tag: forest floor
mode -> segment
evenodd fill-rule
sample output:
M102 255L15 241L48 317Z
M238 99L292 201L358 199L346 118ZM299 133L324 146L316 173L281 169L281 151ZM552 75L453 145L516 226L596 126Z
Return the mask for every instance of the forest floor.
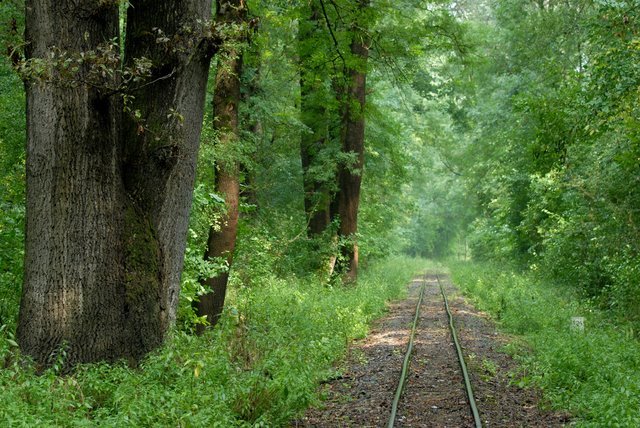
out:
M388 315L376 321L367 337L354 343L339 369L340 376L322 385L325 400L320 407L308 410L305 415L290 424L296 427L383 427L387 425L391 410L391 405L397 386L423 278L416 278L409 286L408 298L390 305ZM518 388L511 380L518 369L515 361L502 350L510 339L498 332L494 324L482 313L466 302L446 275L441 275L470 375L477 405L483 425L490 427L562 427L570 421L568 415L543 409L539 390ZM448 326L448 321L436 276L427 275L425 292L417 327L412 358L406 385L398 409L395 427L473 427L474 423L463 385L463 379Z

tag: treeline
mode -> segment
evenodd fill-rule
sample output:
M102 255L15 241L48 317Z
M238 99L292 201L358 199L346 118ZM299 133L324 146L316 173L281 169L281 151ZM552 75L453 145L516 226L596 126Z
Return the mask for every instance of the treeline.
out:
M522 1L510 0L490 3L468 12L470 37L478 42L465 63L453 64L451 88L458 92L460 103L451 106L462 145L450 155L464 177L468 194L475 199L478 214L470 227L470 242L475 258L512 261L550 278L560 287L575 286L606 307L615 309L621 316L640 322L640 268L638 231L640 194L640 113L638 99L640 72L638 68L640 24L637 3L632 1Z

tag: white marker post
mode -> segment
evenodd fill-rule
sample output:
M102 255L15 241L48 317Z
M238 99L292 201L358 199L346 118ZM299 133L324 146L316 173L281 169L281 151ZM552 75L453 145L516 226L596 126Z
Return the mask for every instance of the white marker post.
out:
M571 320L571 330L576 332L583 333L585 329L585 318L583 317L572 317Z

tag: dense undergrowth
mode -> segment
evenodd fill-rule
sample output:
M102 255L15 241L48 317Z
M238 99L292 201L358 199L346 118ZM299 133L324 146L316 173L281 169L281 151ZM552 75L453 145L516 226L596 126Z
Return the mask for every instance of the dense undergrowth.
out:
M508 332L523 338L525 344L513 350L522 363L522 371L513 378L521 385L535 385L541 388L554 408L569 410L577 419L577 427L631 427L640 426L640 344L634 334L633 325L610 319L612 313L597 308L590 300L582 298L570 288L558 286L529 274L522 274L485 264L455 262L450 265L453 279L481 310L487 311ZM585 328L583 333L570 329L571 317L585 317Z
M166 346L146 358L140 368L131 368L124 364L94 364L81 366L71 375L59 376L56 370L60 363L39 376L22 361L11 335L4 327L0 334L0 363L5 366L0 372L2 399L0 403L0 426L221 426L283 426L307 406L318 399L316 387L321 380L334 376L334 364L344 353L350 340L365 335L369 322L384 311L386 300L401 297L411 276L425 266L422 260L393 258L372 266L363 273L357 287L328 287L315 280L265 278L259 286L241 288L233 297L220 327L200 338L177 331ZM65 355L58 356L61 364Z
M14 323L17 318L19 304L20 288L18 284L22 284L23 264L24 217L25 213L24 203L25 195L24 181L25 171L25 156L23 150L25 128L24 107L24 96L22 86L17 76L4 62L0 61L0 138L0 325L8 324L9 328L15 328Z

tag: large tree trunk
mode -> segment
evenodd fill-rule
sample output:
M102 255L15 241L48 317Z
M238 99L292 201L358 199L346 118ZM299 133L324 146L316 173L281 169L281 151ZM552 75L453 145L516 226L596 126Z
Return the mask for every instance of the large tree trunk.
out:
M133 115L126 115L125 134L125 182L128 192L151 221L159 247L159 265L161 285L161 300L169 325L174 322L179 297L180 277L182 271L188 225L204 109L204 104L211 54L208 40L198 37L199 27L211 17L211 0L133 0L127 18L126 64L131 65L134 59L143 56L152 59L154 67L151 79L158 81L136 92L132 108L143 112L143 133L138 122ZM153 29L161 29L170 41L167 46L159 46Z
M320 23L320 11L313 1L305 13L309 14L309 19L302 19L299 24L298 39L298 46L300 65L300 83L301 95L300 114L302 122L309 130L302 133L300 148L303 175L304 197L304 206L308 221L307 233L309 237L321 235L327 228L331 221L330 209L331 195L328 183L325 177L320 177L318 170L321 152L327 148L329 130L327 102L330 98L325 86L328 79L325 65L314 64L317 50L322 48L324 39L328 36Z
M237 161L229 157L230 146L237 143L239 136L239 121L238 108L240 100L240 79L242 67L242 52L235 46L240 40L232 40L220 57L216 78L213 103L214 127L218 132L218 151L227 154L216 164L216 192L224 197L226 209L219 226L209 228L208 247L205 255L206 259L225 257L228 265L228 270L212 278L208 278L203 281L212 291L200 297L196 305L198 316L207 316L210 325L214 326L220 318L224 305L229 274L232 264L237 232L239 205L239 165ZM246 22L247 14L245 0L217 0L216 19L220 25L240 25ZM201 334L204 330L203 326L198 326L197 332Z
M353 63L347 70L347 90L345 90L342 149L343 153L351 153L355 155L355 162L348 165L342 163L339 169L339 179L338 208L340 221L339 236L347 241L342 247L341 261L338 271L343 274L348 282L357 280L358 262L358 247L356 237L358 222L358 213L360 198L360 191L364 162L364 149L365 123L364 112L366 93L366 73L368 54L368 41L364 29L364 21L357 26L352 26L353 36L350 48ZM360 0L359 5L361 11L365 11L368 6L368 0Z
M153 28L160 28L170 39L186 25L196 26L196 20L206 20L210 15L210 1L132 0L127 25L127 64L142 55L153 60L152 77L134 95L136 100L127 106L133 111L138 110L137 119L123 113L122 98L108 90L118 85L120 76L116 69L104 72L102 84L95 85L96 66L85 62L72 82L54 68L48 80L27 79L27 199L25 277L17 335L22 350L42 365L48 365L56 351L64 346L67 364L124 358L134 362L160 344L175 315L201 123L210 54L200 42L188 47L190 54L172 54L156 42ZM28 59L47 59L54 46L70 57L79 57L81 52L99 52L101 44L118 37L118 2L27 0L26 16Z

